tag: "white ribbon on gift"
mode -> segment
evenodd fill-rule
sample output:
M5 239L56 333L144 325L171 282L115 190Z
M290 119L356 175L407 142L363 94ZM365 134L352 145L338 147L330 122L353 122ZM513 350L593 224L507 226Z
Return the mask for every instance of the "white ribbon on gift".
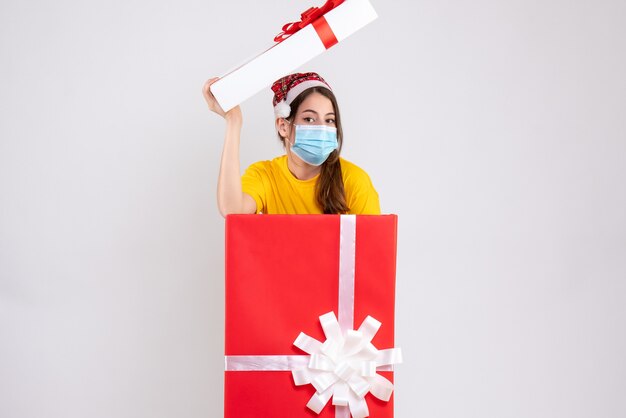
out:
M344 409L343 414L349 416L344 410L347 406L353 418L365 418L370 414L364 397L368 392L380 400L388 401L394 388L391 382L376 372L380 367L393 365L402 362L400 348L381 350L377 350L370 342L382 324L369 315L357 330L342 330L334 313L330 312L319 317L327 340L323 343L303 333L299 335L293 345L310 354L308 366L294 369L292 373L296 385L312 384L317 390L306 406L319 414L331 398L336 408Z
M370 415L364 396L368 393L383 401L388 401L394 388L392 383L376 372L393 370L392 365L403 362L400 348L381 350L377 349L370 343L382 324L369 315L363 322L358 330L354 330L354 306L356 227L356 215L342 215L340 231L339 302L338 306L339 320L332 311L319 317L326 339L323 343L303 333L298 336L293 344L309 355L230 356L225 356L225 371L291 371L296 385L312 384L317 391L308 402L307 407L319 414L332 398L336 418L364 418Z

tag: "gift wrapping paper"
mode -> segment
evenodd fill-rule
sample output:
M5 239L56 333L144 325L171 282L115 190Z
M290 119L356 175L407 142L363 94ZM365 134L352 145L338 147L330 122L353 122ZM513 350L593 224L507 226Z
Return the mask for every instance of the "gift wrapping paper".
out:
M401 362L400 349L394 349L394 319L397 215L229 215L226 220L225 347L224 412L227 418L264 417L334 417L367 416L393 418L393 388L380 377L393 381L392 365ZM349 375L355 370L340 367L336 356L332 357L333 340L330 336L340 328L349 336L336 334L345 352L352 344L360 353L348 358L350 362L369 349L374 351L371 357L357 363L367 370L349 376L341 374L347 369ZM324 369L329 357L335 361L330 369ZM361 388L365 394L360 400L355 395ZM323 395L334 391L334 396L330 401Z

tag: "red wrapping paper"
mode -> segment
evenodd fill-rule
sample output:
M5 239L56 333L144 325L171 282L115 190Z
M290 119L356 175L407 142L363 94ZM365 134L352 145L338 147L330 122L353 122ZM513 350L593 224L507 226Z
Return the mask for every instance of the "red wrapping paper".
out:
M226 270L225 355L306 355L292 344L301 331L321 341L325 340L318 316L331 311L338 313L338 296L340 215L229 215L226 220ZM379 349L394 348L394 319L397 215L368 216L359 214L356 225L354 329L369 315L383 323L371 343ZM311 385L295 386L290 371L225 371L224 410L225 418L269 417L276 418L312 417L331 418L336 415L331 401L318 416L305 406L315 390ZM389 402L383 402L368 394L366 398L371 417L393 418L393 395ZM392 382L393 372L378 372Z

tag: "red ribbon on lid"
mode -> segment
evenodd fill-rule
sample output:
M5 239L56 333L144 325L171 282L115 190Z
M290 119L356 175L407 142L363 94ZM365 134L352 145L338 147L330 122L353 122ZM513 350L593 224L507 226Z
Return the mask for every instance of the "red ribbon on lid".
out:
M282 32L275 37L273 41L280 43L306 26L312 24L327 49L338 43L338 41L324 17L326 13L335 8L346 0L328 0L322 7L312 7L301 14L301 20L297 22L286 23L282 28Z

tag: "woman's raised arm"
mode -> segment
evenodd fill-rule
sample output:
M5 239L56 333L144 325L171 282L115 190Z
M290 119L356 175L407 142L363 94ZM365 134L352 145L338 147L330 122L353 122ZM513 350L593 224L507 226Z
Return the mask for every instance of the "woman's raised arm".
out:
M239 105L225 113L210 90L210 86L219 79L217 78L211 78L203 85L203 95L207 103L210 110L224 118L226 122L226 130L219 174L217 198L219 211L224 217L229 214L244 213L256 213L256 203L252 197L242 192L239 152L240 137L242 124L242 114Z

